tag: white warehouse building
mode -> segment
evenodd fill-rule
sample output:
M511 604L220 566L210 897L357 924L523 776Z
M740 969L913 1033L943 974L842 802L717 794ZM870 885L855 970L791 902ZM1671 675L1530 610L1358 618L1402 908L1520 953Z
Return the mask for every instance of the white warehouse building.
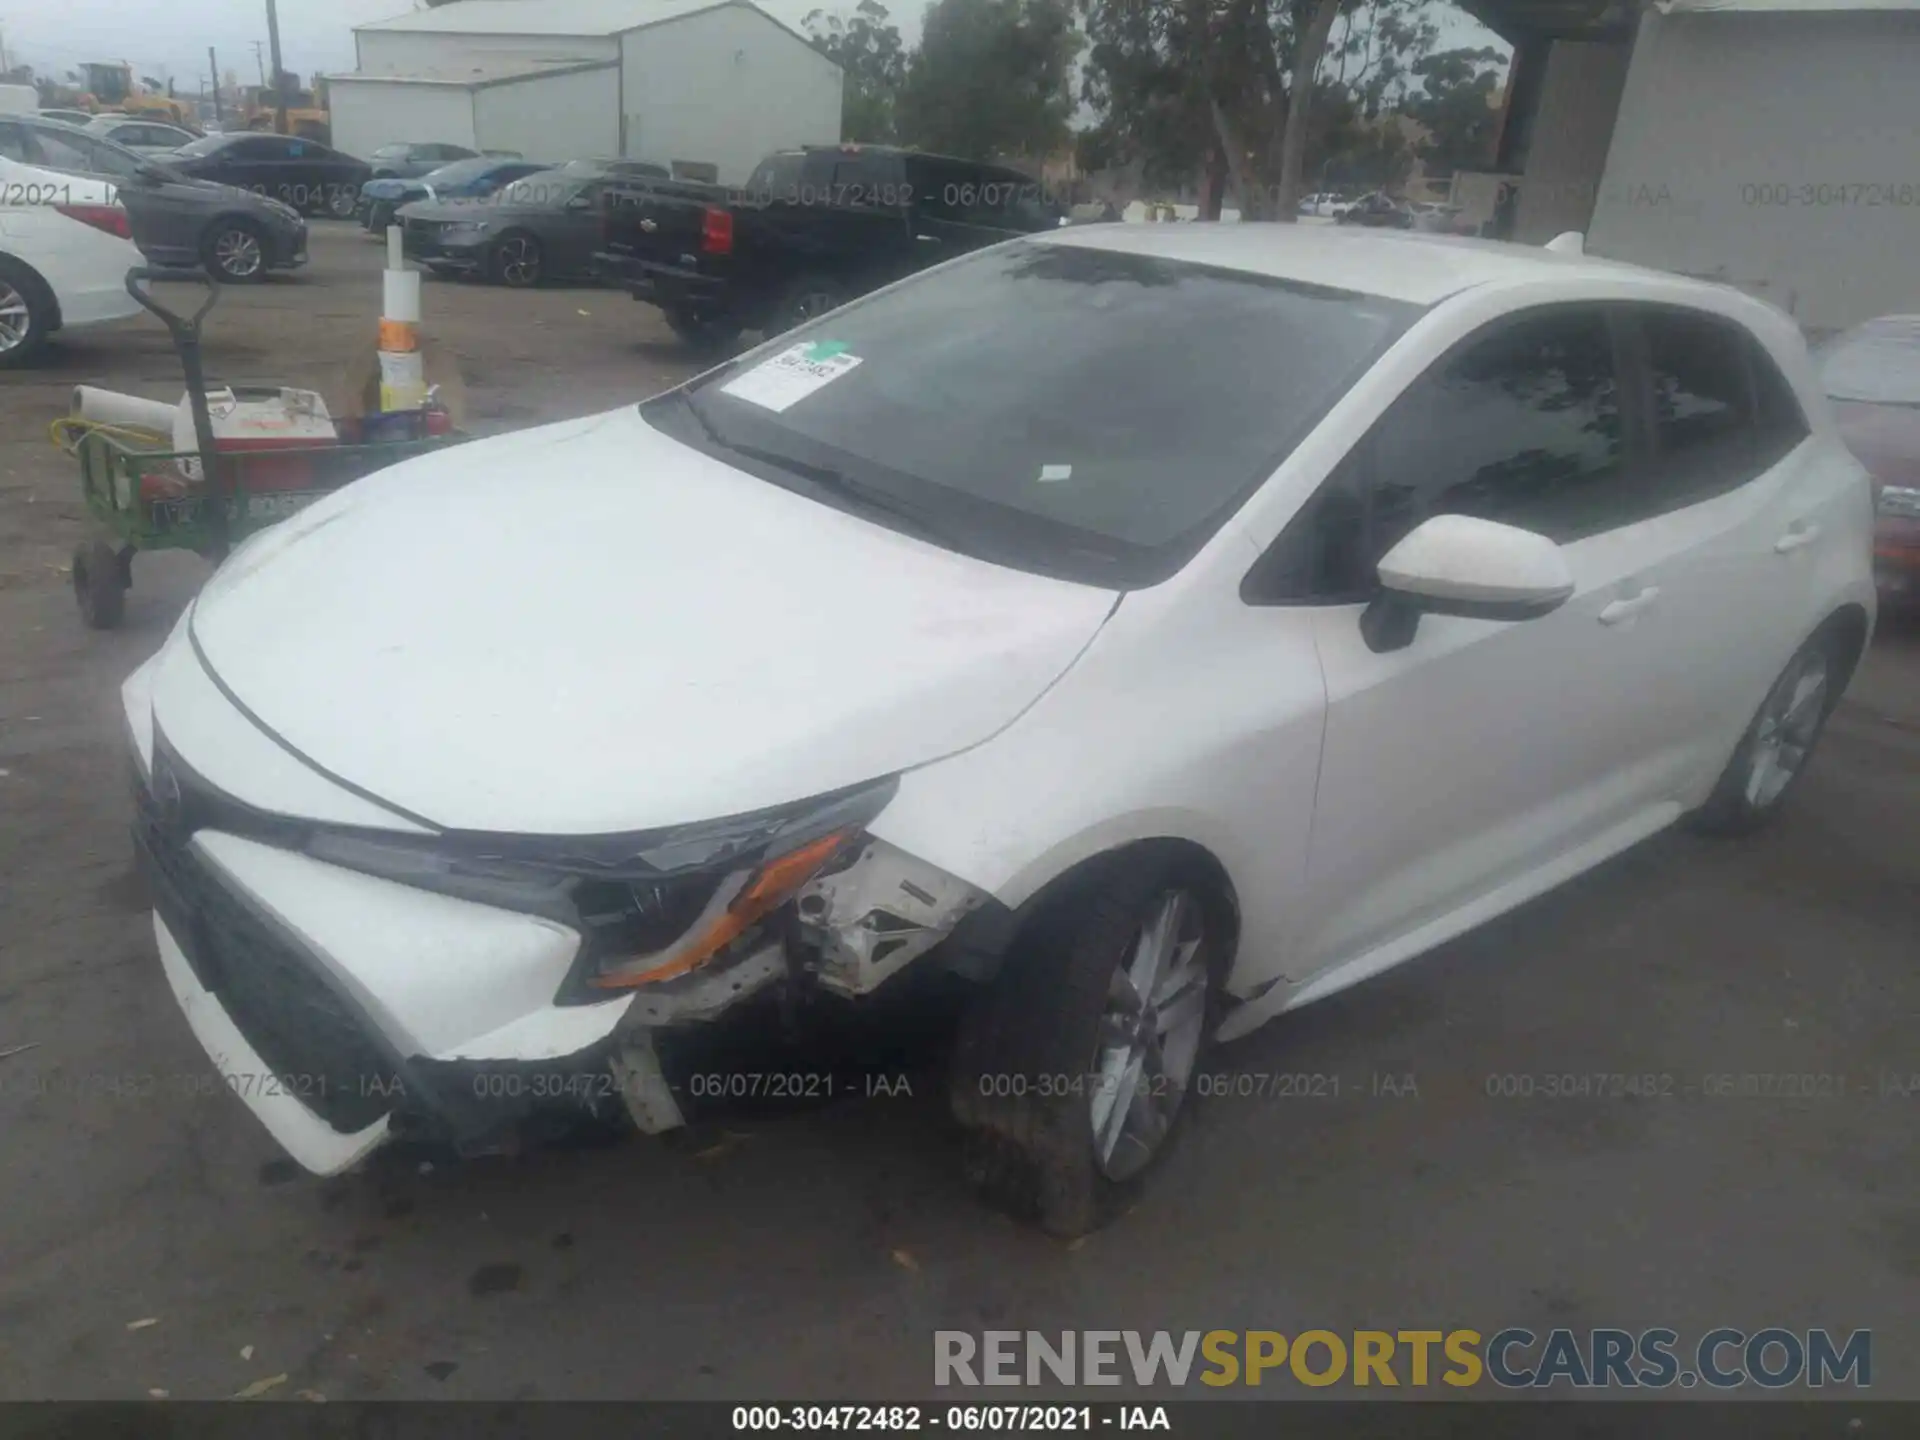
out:
M802 37L748 0L459 0L355 28L357 72L328 78L334 147L364 158L384 144L447 143L553 161L613 156L711 171L720 183L742 183L765 153L840 139L842 71Z

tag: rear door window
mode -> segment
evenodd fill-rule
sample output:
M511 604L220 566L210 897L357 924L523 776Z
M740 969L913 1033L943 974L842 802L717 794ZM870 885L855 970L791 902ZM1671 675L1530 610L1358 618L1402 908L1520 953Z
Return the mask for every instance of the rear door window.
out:
M1741 485L1764 469L1755 406L1751 342L1742 329L1717 317L1676 307L1634 307L1645 371L1650 439L1649 480L1656 513L1683 508Z

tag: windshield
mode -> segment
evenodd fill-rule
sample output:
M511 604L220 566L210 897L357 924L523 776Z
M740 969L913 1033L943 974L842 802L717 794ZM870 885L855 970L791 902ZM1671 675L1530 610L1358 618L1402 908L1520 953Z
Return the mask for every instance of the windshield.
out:
M410 147L405 144L390 144L376 148L371 154L371 159L390 159L403 157L407 155Z
M1867 322L1827 342L1814 353L1825 393L1836 401L1920 407L1920 316L1889 316Z
M1015 566L1122 589L1169 577L1268 476L1315 423L1420 312L1411 305L1234 271L1073 245L1015 241L964 259L893 291L847 307L646 407L649 418L688 439L687 412L702 431L691 440L723 456L750 449L767 479L831 475L874 501L873 511L911 512L915 528L957 549Z

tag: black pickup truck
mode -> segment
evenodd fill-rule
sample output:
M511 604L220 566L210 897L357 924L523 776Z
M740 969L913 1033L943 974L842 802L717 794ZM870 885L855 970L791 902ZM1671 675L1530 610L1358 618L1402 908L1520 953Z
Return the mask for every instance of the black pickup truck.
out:
M681 182L638 180L610 185L603 196L604 246L595 256L596 273L661 309L675 334L696 345L729 344L743 329L777 333L873 289L960 253L1063 223L1064 213L1037 180L1011 169L888 147L844 144L778 152L762 161L743 188Z

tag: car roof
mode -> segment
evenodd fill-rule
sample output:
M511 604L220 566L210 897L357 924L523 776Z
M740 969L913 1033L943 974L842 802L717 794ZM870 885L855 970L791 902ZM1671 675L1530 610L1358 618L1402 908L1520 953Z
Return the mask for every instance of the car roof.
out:
M1427 306L1477 286L1555 278L1644 278L1650 289L1683 286L1719 293L1725 288L1614 261L1511 243L1412 232L1270 223L1142 223L1074 227L1031 237L1043 243L1074 245L1210 265Z

